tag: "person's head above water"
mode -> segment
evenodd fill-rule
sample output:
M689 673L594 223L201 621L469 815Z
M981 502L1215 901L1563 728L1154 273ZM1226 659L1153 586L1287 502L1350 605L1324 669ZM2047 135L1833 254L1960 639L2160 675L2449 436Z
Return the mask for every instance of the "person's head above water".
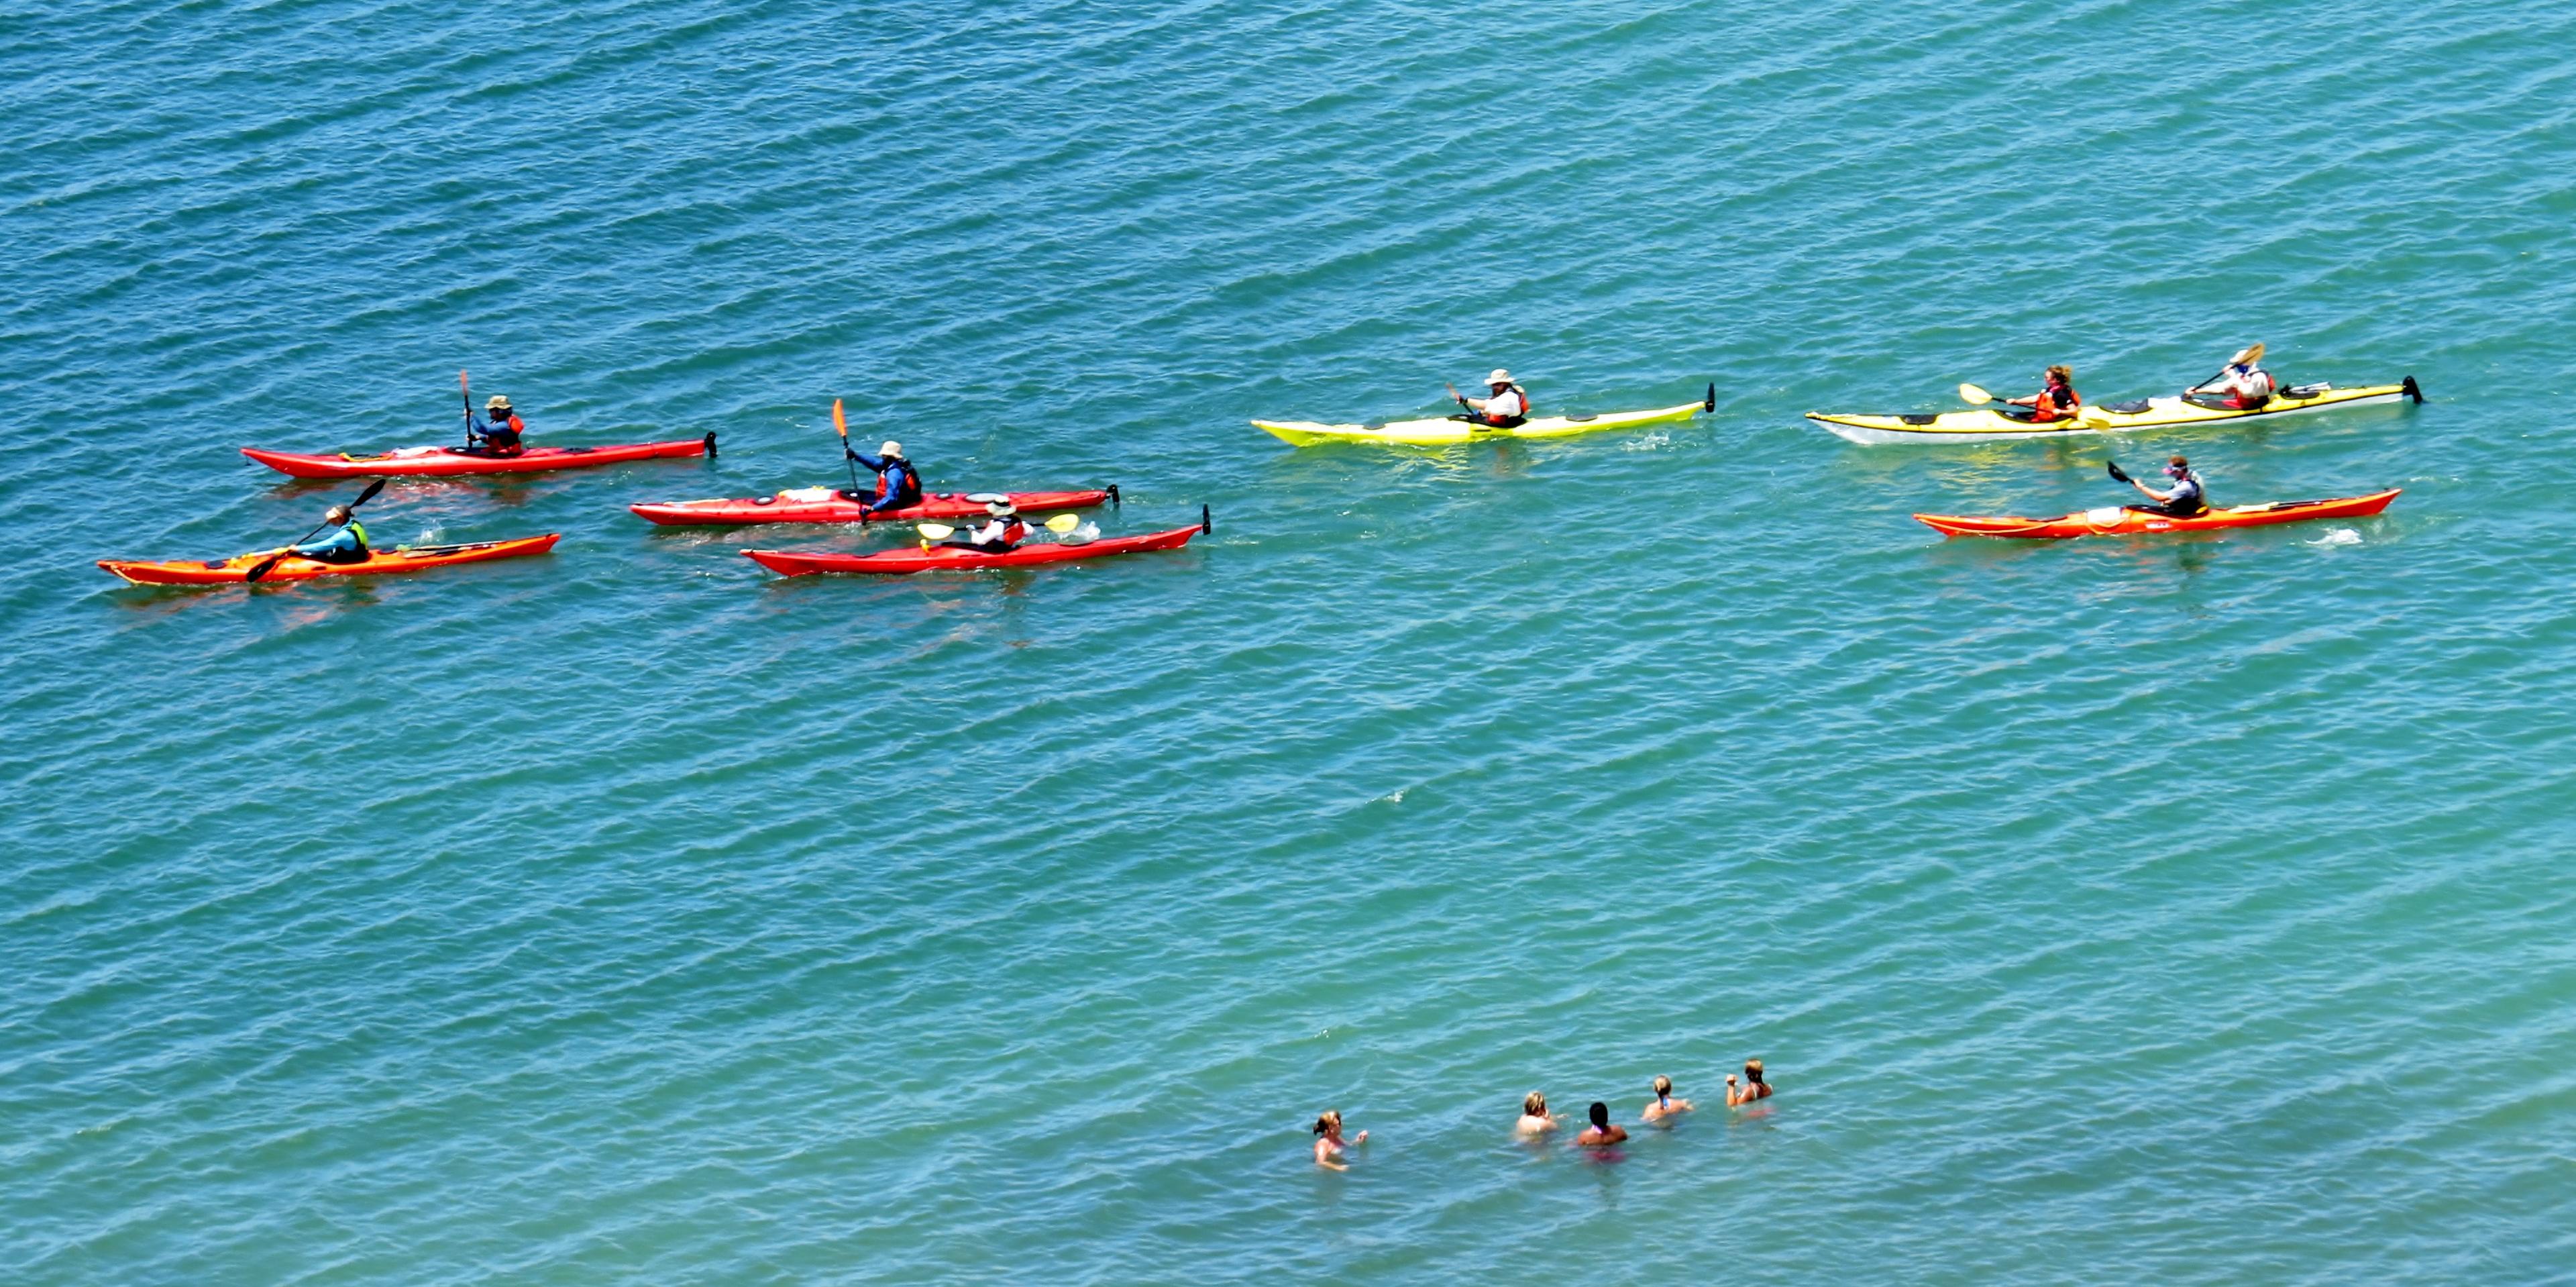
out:
M2070 367L2062 364L2052 365L2046 369L2045 376L2046 381L2052 384L2071 385L2072 372Z
M1653 1091L1659 1099L1670 1097L1672 1089L1672 1082L1668 1076L1658 1075L1653 1079Z
M1488 385L1498 391L1510 388L1513 383L1513 378L1507 369L1497 368L1490 373L1487 381Z
M508 398L504 395L494 395L487 402L487 412L494 413L507 413L512 410L512 406Z
M902 444L895 440L886 440L881 445L877 454L884 457L903 458L903 451Z
M2164 471L2167 475L2178 479L2186 475L2190 471L2186 456L2177 454L2171 457L2168 465Z
M1588 1117L1593 1127L1598 1130L1606 1130L1609 1125L1609 1109L1605 1102L1595 1101L1588 1108Z
M1748 1081L1755 1084L1761 1084L1763 1080L1763 1062L1759 1059L1749 1059L1745 1065L1744 1074Z
M1320 1114L1312 1128L1312 1133L1320 1136L1336 1134L1340 1131L1342 1122L1341 1115L1338 1110L1329 1109Z
M1524 1096L1523 1111L1524 1116L1543 1117L1547 1115L1546 1101L1543 1093L1533 1091Z

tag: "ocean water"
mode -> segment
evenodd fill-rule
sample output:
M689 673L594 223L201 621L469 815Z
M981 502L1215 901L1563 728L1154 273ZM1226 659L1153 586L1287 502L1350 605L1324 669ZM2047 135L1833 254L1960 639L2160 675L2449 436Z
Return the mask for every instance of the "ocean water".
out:
M12 1283L1638 1282L2543 1282L2576 1278L2576 894L2571 894L2576 450L2576 10L2535 0L1556 6L619 3L585 7L316 1L17 5L1 13L4 460L0 576L0 1278ZM866 441L900 436L940 487L1123 485L1112 533L1216 519L1188 550L1003 575L779 581L736 547L877 548L887 533L655 531L622 505L833 481L832 398ZM722 434L722 455L508 481L395 484L366 510L379 542L564 533L554 555L412 578L194 593L120 587L92 559L219 556L292 537L354 487L285 483L236 448L364 449L444 440L462 367L556 444ZM2173 391L2259 338L2289 380L2423 381L2428 404L2077 444L1861 449L1803 422L1805 410L1941 410L1962 379L2020 393L2060 360L2095 401ZM2407 489L2385 518L2139 542L1944 543L1910 511L2054 514L2122 499L2101 468L2179 450L2232 502ZM1650 433L1443 451L1289 450L1245 420L1419 415L1497 364L1557 411L1670 405L1717 381L1716 413ZM1605 1162L1507 1137L1524 1091L1633 1118L1659 1072L1703 1107ZM1305 1125L1329 1106L1372 1133L1345 1174L1312 1167ZM1716 1108L1721 1076L1758 1056L1781 1092L1757 1113Z

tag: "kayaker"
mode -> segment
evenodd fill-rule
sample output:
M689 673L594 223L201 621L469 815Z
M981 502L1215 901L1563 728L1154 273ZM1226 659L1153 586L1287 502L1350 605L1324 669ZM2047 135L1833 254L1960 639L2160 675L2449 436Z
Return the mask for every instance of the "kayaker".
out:
M983 553L1004 553L1017 546L1028 534L1028 529L1018 516L1015 505L1007 501L994 501L986 505L988 516L985 522L942 543L946 546L971 550Z
M484 420L479 424L469 426L469 444L464 451L469 454L498 457L515 457L524 453L523 436L525 424L516 414L508 398L503 395L495 395L488 400Z
M1606 1103L1596 1101L1589 1106L1588 1115L1591 1125L1576 1136L1575 1143L1580 1146L1593 1147L1606 1147L1626 1141L1629 1137L1624 1128L1609 1121L1609 1110Z
M1692 1110L1694 1106L1690 1100L1675 1098L1672 1094L1672 1082L1668 1076L1659 1075L1653 1079L1654 1099L1645 1104L1642 1120L1648 1123L1656 1123Z
M1480 399L1459 395L1452 386L1452 395L1467 412L1450 418L1489 427L1506 428L1515 427L1525 422L1530 409L1527 392L1517 386L1507 369L1497 368L1488 376L1489 397Z
M1316 1137L1313 1151L1315 1164L1334 1170L1347 1170L1345 1152L1347 1145L1365 1143L1369 1133L1363 1130L1347 1142L1343 1137L1342 1116L1338 1110L1327 1110L1318 1117L1311 1130Z
M2278 388L2275 378L2259 365L2264 355L2264 345L2258 342L2236 353L2218 376L2185 392L2186 400L2219 409L2258 409L2270 400Z
M2127 508L2174 517L2195 517L2208 511L2203 482L2182 455L2174 455L2163 472L2174 483L2170 489L2159 490L2135 479L2128 479L2132 486L2156 502L2152 505L2132 505Z
M2082 405L2081 399L2071 384L2071 367L2062 364L2049 366L2044 374L2044 390L2029 397L2008 400L2007 405L2029 407L2032 411L2026 419L2032 423L2047 423L2074 417Z
M1521 1115L1515 1125L1515 1133L1524 1137L1540 1135L1557 1129L1561 1116L1549 1112L1544 1094L1533 1090L1524 1099Z
M1730 1107L1739 1106L1770 1097L1774 1089L1765 1081L1762 1060L1750 1058L1744 1066L1744 1083L1739 1091L1737 1077L1730 1073L1726 1079L1727 1102Z
M326 523L336 529L313 540L288 547L288 552L296 556L334 564L354 564L366 561L371 553L364 527L354 517L353 511L346 506L334 505L326 512Z
M850 460L877 473L878 481L873 495L865 499L864 508L870 513L907 508L922 504L923 490L917 470L904 454L902 444L894 440L885 440L876 454L860 452L853 448L844 448Z

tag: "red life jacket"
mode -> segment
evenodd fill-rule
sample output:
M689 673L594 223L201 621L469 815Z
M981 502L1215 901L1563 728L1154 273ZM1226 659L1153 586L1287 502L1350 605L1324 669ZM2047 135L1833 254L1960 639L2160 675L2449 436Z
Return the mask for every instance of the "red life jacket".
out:
M2033 423L2046 423L2072 417L2082 404L2079 394L2069 385L2052 385L2043 390L2034 401L2031 418Z

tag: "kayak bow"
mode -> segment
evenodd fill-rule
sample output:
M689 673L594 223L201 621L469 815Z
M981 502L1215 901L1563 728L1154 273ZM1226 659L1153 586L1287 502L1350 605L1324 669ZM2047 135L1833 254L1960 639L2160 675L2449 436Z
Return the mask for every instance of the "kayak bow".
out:
M716 455L716 434L711 430L698 439L588 447L531 447L519 456L498 457L470 454L446 447L417 448L369 456L306 454L243 447L242 455L297 478L322 479L381 476L396 477L434 477L521 473L596 466L650 459Z
M820 487L782 492L766 497L629 504L630 511L656 524L682 526L732 526L781 523L842 523L907 521L969 517L985 514L985 502L969 498L993 493L937 493L926 495L920 505L871 514L847 491ZM1091 508L1116 498L1116 487L1102 489L1006 493L1013 505L1023 512Z
M262 584L336 576L378 575L416 572L434 568L541 554L553 549L561 535L551 534L501 541L402 548L374 553L367 561L353 564L337 564L299 557L283 558L262 580ZM98 567L132 584L200 586L243 583L250 569L272 557L276 550L246 553L223 561L151 561L99 560Z
M1079 544L1058 543L1026 544L1000 554L982 553L956 547L932 545L922 548L893 550L867 555L747 549L741 553L773 571L789 577L827 573L858 573L902 575L933 571L957 571L1023 566L1102 557L1133 552L1183 548L1195 535L1212 530L1212 522L1204 506L1202 523L1144 535L1099 539Z
M1649 410L1579 416L1535 417L1508 429L1445 418L1398 421L1375 425L1253 420L1253 425L1294 446L1352 443L1416 446L1444 446L1491 440L1557 438L1687 421L1704 412L1714 412L1714 384L1702 400L1676 406Z
M2127 507L2104 507L2049 519L2017 517L1977 517L1916 513L1912 517L1947 536L1979 536L2034 539L2064 539L2083 536L2120 536L2153 533L2197 531L2270 525L2319 519L2372 516L2383 512L2403 489L2392 489L2362 496L2324 500L2278 502L2264 505L2213 509L2192 518L2177 518Z
M2299 386L2275 396L2259 409L2210 408L2175 396L2086 407L2081 417L2035 425L1988 408L1933 414L1853 414L1807 413L1807 418L1848 441L1865 444L2015 440L2252 420L2331 409L2394 403L2409 397L2420 403L2423 397L2412 375L2399 384L2337 388L2330 385Z

